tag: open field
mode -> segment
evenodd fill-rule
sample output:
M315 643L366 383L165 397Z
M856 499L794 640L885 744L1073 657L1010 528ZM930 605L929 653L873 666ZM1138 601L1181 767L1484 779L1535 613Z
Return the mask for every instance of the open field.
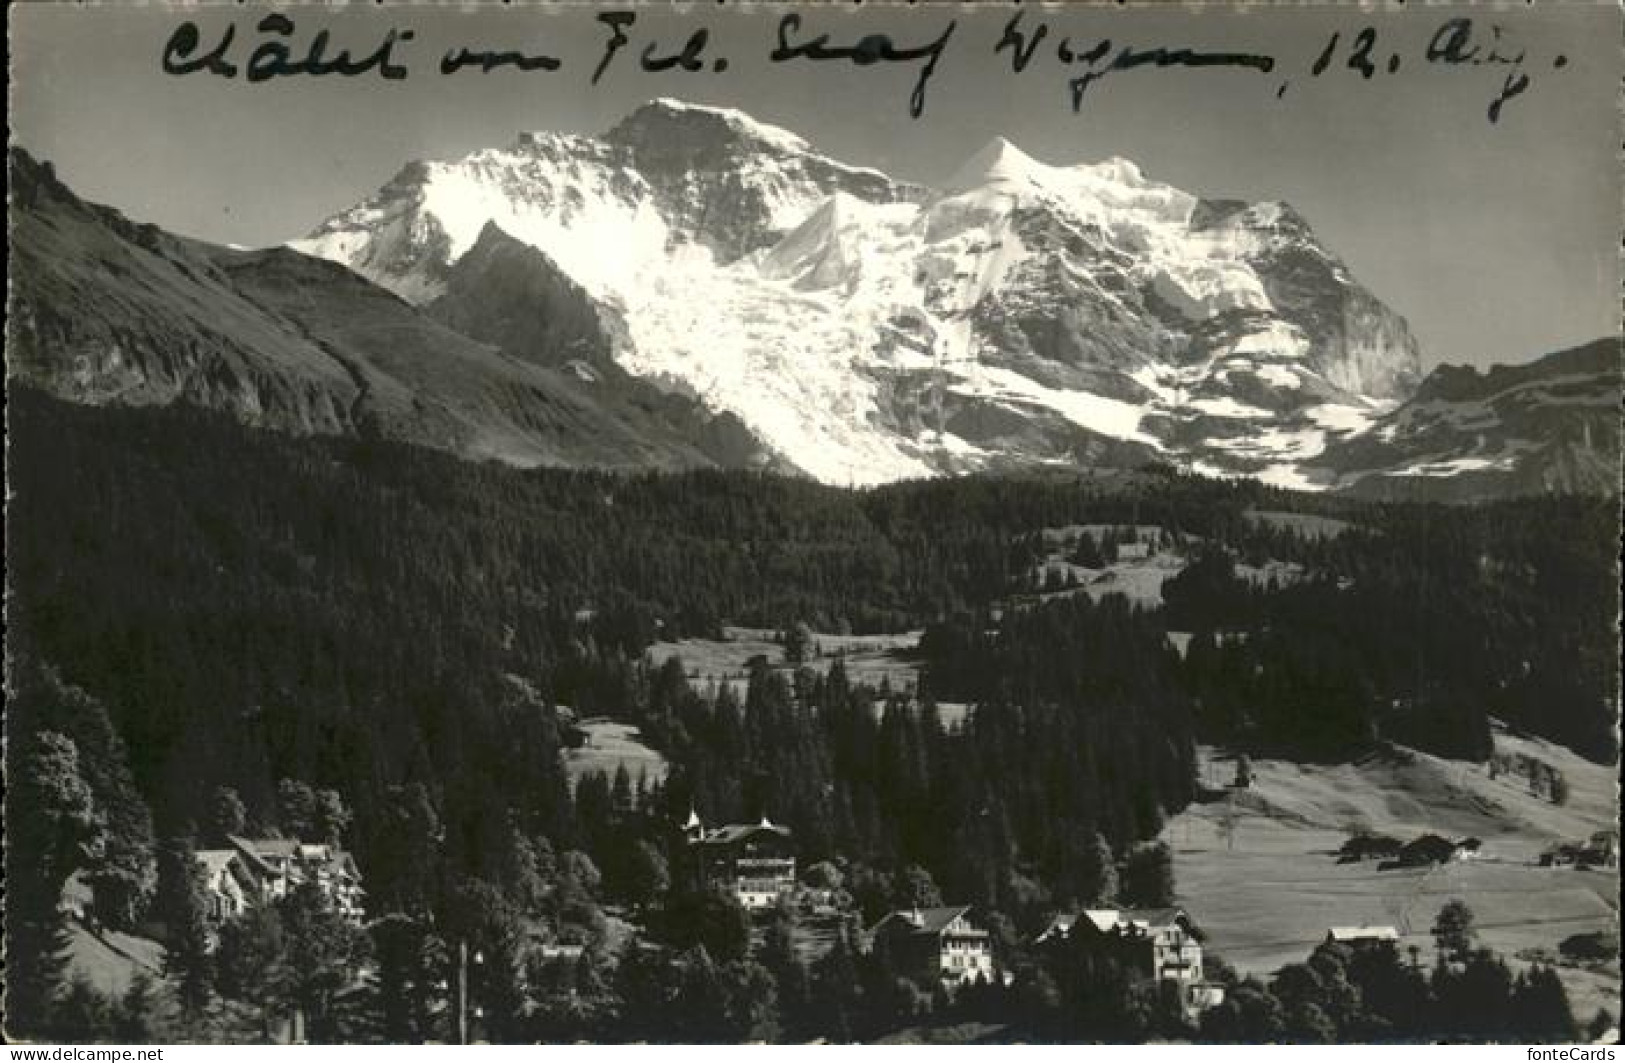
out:
M1163 836L1174 848L1180 900L1210 936L1211 947L1242 971L1266 976L1284 964L1303 959L1331 926L1393 925L1429 964L1435 951L1429 931L1440 906L1459 897L1474 911L1481 943L1514 959L1521 950L1542 949L1555 953L1558 942L1571 934L1618 927L1618 871L1536 867L1538 853L1556 840L1586 838L1591 832L1615 825L1614 772L1546 742L1498 734L1497 750L1533 755L1562 771L1572 790L1563 807L1531 795L1521 781L1505 775L1491 779L1487 768L1408 752L1349 765L1319 766L1255 760L1253 787L1235 793L1233 801L1193 806L1169 822ZM1375 861L1339 865L1334 854L1355 822L1406 841L1425 832L1483 838L1483 857L1426 869L1378 870ZM1601 1007L1620 1014L1620 982L1618 966L1606 974L1560 966L1577 1016L1586 1021ZM1213 782L1226 781L1234 770L1228 759L1207 749Z
M1098 569L1076 564L1070 559L1080 537L1086 533L1100 543L1109 532L1153 545L1163 532L1159 525L1133 525L1077 524L1042 529L1041 538L1049 553L1036 567L1035 576L1041 582L1070 579L1076 586L1021 597L1014 605L1082 594L1097 601L1111 594L1121 594L1137 605L1153 608L1162 604L1162 584L1186 568L1187 560L1179 553L1165 549L1142 559L1128 559L1108 562Z
M690 681L702 691L725 683L733 686L735 693L742 701L746 692L749 660L764 655L771 666L787 675L790 671L781 645L774 641L776 633L768 629L725 627L723 640L693 639L653 644L647 652L658 665L673 657L679 658ZM804 666L825 675L838 654L843 654L850 681L878 688L886 681L895 692L912 692L918 688L919 664L913 653L923 632L872 635L811 634L811 650ZM939 716L947 727L959 726L966 719L970 707L963 703L938 702Z
M846 670L851 681L878 687L884 678L897 691L912 690L918 682L919 668L911 653L922 633L915 631L895 634L873 635L844 635L813 632L805 666L821 674L826 673L838 654L844 655ZM742 696L750 659L763 655L773 667L788 671L783 648L775 639L776 633L768 629L726 627L723 640L695 639L654 643L647 652L657 665L674 656L681 660L687 677L698 683L732 681Z
M94 988L112 997L122 997L138 973L145 973L157 983L161 981L164 950L158 942L116 931L93 933L76 919L70 919L64 955L67 961L67 977L81 977Z
M664 780L668 765L660 753L643 744L638 728L629 724L603 719L581 721L578 727L588 735L586 745L563 752L572 787L584 775L601 772L613 777L618 768L624 764L635 785L641 771L645 772L650 782Z
M1095 602L1110 594L1122 594L1131 602L1148 608L1162 605L1162 584L1177 575L1186 567L1185 559L1174 554L1163 552L1143 560L1117 562L1107 566L1084 584L1084 589Z
M1335 538L1354 525L1339 519L1309 514L1282 511L1260 510L1253 509L1246 512L1245 516L1252 522L1278 528L1291 528L1300 535L1311 538Z

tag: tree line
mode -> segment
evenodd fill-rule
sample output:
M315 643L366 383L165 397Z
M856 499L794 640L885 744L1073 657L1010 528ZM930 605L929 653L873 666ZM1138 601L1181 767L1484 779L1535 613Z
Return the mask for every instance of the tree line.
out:
M1143 842L1191 798L1197 738L1338 757L1379 735L1440 746L1480 732L1489 711L1602 758L1616 664L1599 647L1612 605L1611 510L1583 499L1552 499L1464 510L1320 499L1302 501L1367 529L1314 539L1249 519L1249 510L1294 502L1273 489L1151 471L1102 482L1063 477L969 478L855 492L751 473L635 476L480 465L381 441L300 439L251 431L206 411L77 408L16 387L9 403L14 501L8 526L10 715L7 867L30 870L7 890L8 952L21 962L7 992L44 1010L62 998L60 895L70 876L92 883L101 924L127 930L160 912L187 937L197 892L182 855L217 837L223 826L341 836L362 866L377 927L342 963L370 968L385 986L370 1022L387 1037L447 1036L443 992L452 943L472 941L524 977L485 975L516 1016L536 1015L538 995L590 1011L617 993L689 993L748 1029L768 983L728 946L659 936L660 913L689 895L674 826L693 806L712 821L769 816L792 827L808 861L837 867L858 920L930 889L996 912L1013 940L1055 906L1167 892ZM854 632L926 628L919 691L864 688L837 661L825 673L753 667L745 692L692 688L676 661L655 668L642 655L653 639L715 633L722 622ZM1164 611L1077 596L1032 609L1000 606L1027 586L1043 548L1035 528L1155 522L1181 548L1208 551L1167 587ZM171 974L202 1014L234 993L295 1001L315 1022L338 1022L356 987L255 983L221 956L283 956L267 970L322 970L292 944L324 918L307 898L193 953L215 957ZM557 705L638 723L673 764L668 780L590 778L572 786L560 760L570 736ZM618 986L606 902L646 911L656 949L630 953L650 984ZM1296 560L1315 576L1301 585L1256 588L1235 579L1235 559ZM944 725L937 700L979 705L962 725ZM1185 663L1166 646L1168 628L1195 631ZM848 973L833 968L807 984L834 984Z

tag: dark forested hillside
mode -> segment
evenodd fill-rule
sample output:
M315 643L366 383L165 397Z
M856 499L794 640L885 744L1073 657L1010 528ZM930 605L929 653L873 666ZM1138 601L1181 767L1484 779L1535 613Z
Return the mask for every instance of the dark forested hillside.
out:
M545 699L617 716L631 711L630 667L655 635L703 634L723 622L863 631L957 624L980 632L987 609L1026 584L1037 552L1036 531L1081 521L1154 524L1220 560L1195 564L1167 585L1168 615L1136 622L1196 632L1185 682L1198 696L1198 725L1265 740L1303 728L1332 734L1333 701L1352 701L1350 735L1388 723L1425 746L1431 716L1498 714L1599 757L1611 757L1615 518L1607 501L1563 497L1457 509L1290 496L1293 508L1334 513L1355 526L1347 535L1315 538L1244 516L1287 497L1261 487L1146 472L1107 479L969 478L850 492L797 480L740 473L629 476L480 466L409 446L252 433L206 412L74 408L19 387L11 402L13 508L9 548L13 622L46 661L105 702L132 752L136 775L164 808L185 808L196 789L224 777L266 800L275 777L397 782L493 740L502 759L516 756L508 714L529 714L541 745L525 777L547 774L548 724L502 677L518 673ZM1006 632L993 657L927 654L936 696L961 700L1072 696L1070 688L1043 689L1045 661L1101 660L1086 640L1076 655L1021 627ZM1232 559L1297 561L1311 577L1284 588L1246 583L1230 574ZM1285 662L1265 675L1269 691L1231 680L1252 660ZM1135 661L1142 682L1179 671L1177 657ZM1213 642L1208 631L1248 629L1253 639ZM1304 682L1339 690L1337 699L1306 697ZM1014 690L988 689L992 676L1021 677Z
M163 892L164 855L229 821L245 829L342 831L366 874L369 915L405 918L401 949L425 928L510 910L598 941L597 889L642 904L680 857L672 827L691 806L713 821L770 814L793 829L804 861L836 860L863 915L948 894L1026 924L1059 904L1096 898L1193 791L1196 741L1335 761L1391 740L1470 759L1487 757L1490 715L1605 761L1614 757L1617 512L1605 500L1553 497L1458 509L1301 496L1154 470L1097 477L965 478L850 491L750 472L623 475L483 466L407 445L253 432L214 412L73 406L17 386L9 397L9 769L55 817L12 839L11 866L37 868L33 907L8 912L15 941L51 942L55 893L70 872L96 884L103 919L128 926ZM922 629L919 691L877 690L849 679L842 664L784 674L757 662L743 691L692 688L676 660L656 668L642 656L654 639L713 634L722 623L862 632ZM1051 528L1150 526L1183 570L1164 583L1162 608L1038 586ZM572 738L558 705L636 723L672 765L666 781L588 776L572 790L558 754ZM944 725L936 701L975 705L963 723ZM1169 631L1190 636L1183 657L1170 646Z
M422 782L447 806L449 854L479 868L483 831L505 829L490 809L517 808L539 829L559 829L558 733L545 703L567 702L587 714L629 715L640 710L636 662L656 632L706 632L723 620L906 628L983 605L1027 564L1016 529L1077 518L1093 504L1070 484L971 482L935 501L915 487L870 497L783 478L702 473L673 478L517 470L461 462L430 451L381 443L303 439L245 431L224 417L190 410L86 409L15 388L11 404L13 508L8 547L15 646L60 669L65 679L103 700L130 752L131 768L165 830L181 827L215 785L235 786L253 815L270 815L279 778L349 791L363 830L393 787Z

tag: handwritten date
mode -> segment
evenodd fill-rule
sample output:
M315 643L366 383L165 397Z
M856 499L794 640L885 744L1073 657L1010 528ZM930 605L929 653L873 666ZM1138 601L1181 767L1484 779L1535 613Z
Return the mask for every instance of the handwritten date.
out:
M210 43L191 19L178 24L162 48L161 69L174 77L196 74L259 83L282 78L373 75L386 81L402 81L410 73L404 46L415 38L412 29L391 26L368 52L334 45L329 29L321 28L301 44L293 17L277 11L257 20L247 43L239 43L237 23L228 23ZM1365 83L1399 74L1407 63L1467 71L1479 68L1497 70L1502 80L1486 108L1490 123L1499 122L1508 103L1530 90L1535 69L1544 69L1501 23L1457 15L1441 20L1423 47L1390 44L1376 25L1343 28L1329 34L1308 64L1307 78L1317 79L1348 71ZM1137 71L1229 69L1259 75L1290 65L1274 54L1246 49L1204 50L1172 42L1119 42L1109 37L1055 32L1047 19L1030 20L1024 7L1006 20L991 52L996 58L1008 54L1011 73L1021 76L1039 59L1065 69L1071 110L1081 112L1090 88L1108 77ZM766 58L771 62L844 63L857 68L911 63L915 76L908 103L911 118L923 116L928 84L947 55L959 22L951 18L900 43L889 34L873 33L841 42L808 26L810 15L793 11L779 16ZM697 24L674 39L650 40L631 8L593 13L605 33L589 81L597 87L625 50L637 53L637 70L655 75L727 72L730 60L714 53L710 28ZM438 73L561 70L565 59L539 52L457 46L443 53ZM1548 66L1557 71L1568 65L1567 56L1555 55ZM1274 96L1284 98L1292 81L1278 82Z

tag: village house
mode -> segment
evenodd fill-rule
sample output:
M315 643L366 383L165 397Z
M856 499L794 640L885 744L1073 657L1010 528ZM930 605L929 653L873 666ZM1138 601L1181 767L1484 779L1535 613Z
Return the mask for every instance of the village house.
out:
M1386 835L1370 833L1359 833L1346 840L1339 851L1339 862L1356 862L1373 859L1381 860L1398 858L1404 844L1399 839Z
M1619 855L1619 833L1614 830L1600 830L1591 835L1586 845L1580 851L1579 862L1586 866L1617 867Z
M1115 560L1119 562L1147 560L1151 553L1151 545L1144 541L1136 540L1127 542L1119 542L1115 548Z
M1571 843L1560 843L1542 852L1539 857L1539 865L1545 867L1572 867L1577 863L1580 847Z
M1541 866L1560 867L1618 867L1619 838L1617 831L1601 830L1593 833L1585 843L1560 843L1548 849L1540 855L1539 862Z
M950 906L893 911L881 919L868 934L872 949L884 952L896 971L914 980L924 988L937 982L954 989L979 980L991 983L995 977L994 957L989 932L972 921L969 906Z
M1154 981L1173 981L1180 986L1180 1001L1188 1013L1195 1014L1223 1002L1223 988L1204 979L1201 948L1192 919L1180 908L1157 908L1153 909L1089 909L1079 913L1058 915L1035 939L1035 945L1053 947L1068 941L1112 957Z
M794 890L796 882L796 863L791 832L786 828L772 824L765 816L758 824L730 824L711 829L706 829L696 813L692 812L683 829L700 878L705 886L731 892L747 910L771 908L784 896Z
M251 907L258 892L258 886L241 853L236 848L212 850L197 850L194 855L203 872L205 915L211 922L221 922L236 918Z
M336 846L323 843L308 843L293 839L248 839L228 835L229 848L198 851L195 855L204 872L205 901L210 919L217 921L230 919L255 906L273 903L306 883L314 885L344 918L359 926L364 917L362 878L351 854Z
M1396 945L1400 942L1400 935L1397 929L1391 926L1362 926L1356 927L1333 927L1328 929L1325 939L1326 944L1344 944L1355 948L1384 943Z

